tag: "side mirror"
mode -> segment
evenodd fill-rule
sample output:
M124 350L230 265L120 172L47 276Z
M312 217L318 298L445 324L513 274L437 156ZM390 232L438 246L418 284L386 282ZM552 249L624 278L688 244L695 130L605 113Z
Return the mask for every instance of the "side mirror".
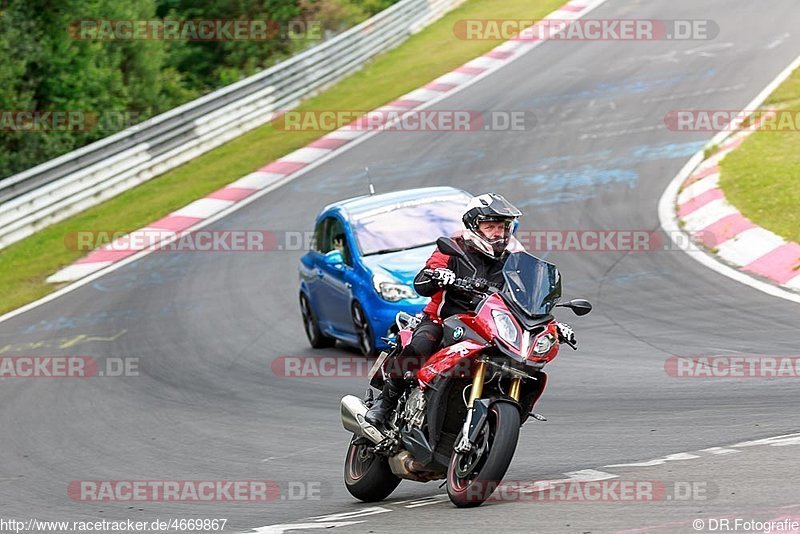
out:
M557 304L557 307L563 307L570 308L576 315L581 316L585 315L592 311L593 307L589 301L584 299L573 299L567 303Z
M345 263L342 254L339 250L334 249L328 252L324 256L324 263L328 265L336 266L340 266Z
M466 254L452 238L446 237L441 237L437 239L436 243L439 251L444 254L450 256L456 256L460 258L465 258Z

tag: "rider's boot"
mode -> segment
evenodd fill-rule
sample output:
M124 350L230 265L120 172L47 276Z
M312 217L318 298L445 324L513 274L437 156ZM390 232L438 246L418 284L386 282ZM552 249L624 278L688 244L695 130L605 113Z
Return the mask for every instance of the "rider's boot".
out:
M375 426L383 426L388 416L396 407L399 399L402 394L406 384L402 378L393 377L386 380L381 393L372 408L368 410L364 417L366 421Z

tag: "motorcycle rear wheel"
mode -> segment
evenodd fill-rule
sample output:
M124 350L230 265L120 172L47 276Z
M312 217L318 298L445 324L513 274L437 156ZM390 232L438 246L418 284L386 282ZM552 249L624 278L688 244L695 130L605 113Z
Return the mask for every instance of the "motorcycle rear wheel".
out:
M353 497L365 502L374 502L383 500L393 492L402 480L391 471L386 457L374 453L371 449L371 444L355 444L358 439L355 435L348 448L344 469L344 480L347 489Z
M488 499L501 482L512 460L518 441L520 425L520 414L518 409L510 403L498 402L490 407L487 421L477 442L479 451L466 454L453 452L447 474L447 491L451 502L460 508L479 506ZM456 443L462 438L459 434Z

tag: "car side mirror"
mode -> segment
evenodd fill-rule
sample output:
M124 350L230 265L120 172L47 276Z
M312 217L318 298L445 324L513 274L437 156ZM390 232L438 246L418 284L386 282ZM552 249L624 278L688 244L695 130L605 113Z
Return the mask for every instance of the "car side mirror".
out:
M460 258L465 258L466 254L456 242L452 238L446 237L439 237L436 242L438 250L442 253L449 256L456 256Z
M338 250L335 249L328 252L324 255L324 263L328 265L335 266L341 266L344 262L342 253Z
M563 307L570 308L576 315L581 316L585 315L592 311L593 307L589 301L584 299L573 299L567 303L557 304L557 307Z

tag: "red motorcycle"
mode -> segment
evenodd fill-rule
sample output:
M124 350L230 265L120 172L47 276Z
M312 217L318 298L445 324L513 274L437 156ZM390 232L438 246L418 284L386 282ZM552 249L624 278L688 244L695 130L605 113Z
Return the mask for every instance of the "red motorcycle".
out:
M478 506L490 496L504 477L515 452L520 428L529 418L546 420L532 410L545 388L547 376L541 369L558 354L560 340L557 323L551 313L555 306L567 307L580 316L590 313L592 305L582 298L558 305L561 294L560 274L555 266L525 252L516 252L509 255L503 268L504 284L501 290L489 286L484 279L459 278L447 289L479 297L481 301L474 312L449 317L444 322L443 348L430 357L416 373L406 372L407 388L384 428L377 428L366 421L364 415L373 402L371 388L363 400L353 395L345 396L340 403L343 427L354 434L347 452L344 473L346 487L355 498L367 502L380 501L389 496L403 479L425 482L445 478L450 499L458 507ZM370 372L370 386L380 389L397 361L393 358L409 341L420 319L400 312L392 350L381 354ZM441 238L436 242L440 251L468 264L467 256L453 239Z

